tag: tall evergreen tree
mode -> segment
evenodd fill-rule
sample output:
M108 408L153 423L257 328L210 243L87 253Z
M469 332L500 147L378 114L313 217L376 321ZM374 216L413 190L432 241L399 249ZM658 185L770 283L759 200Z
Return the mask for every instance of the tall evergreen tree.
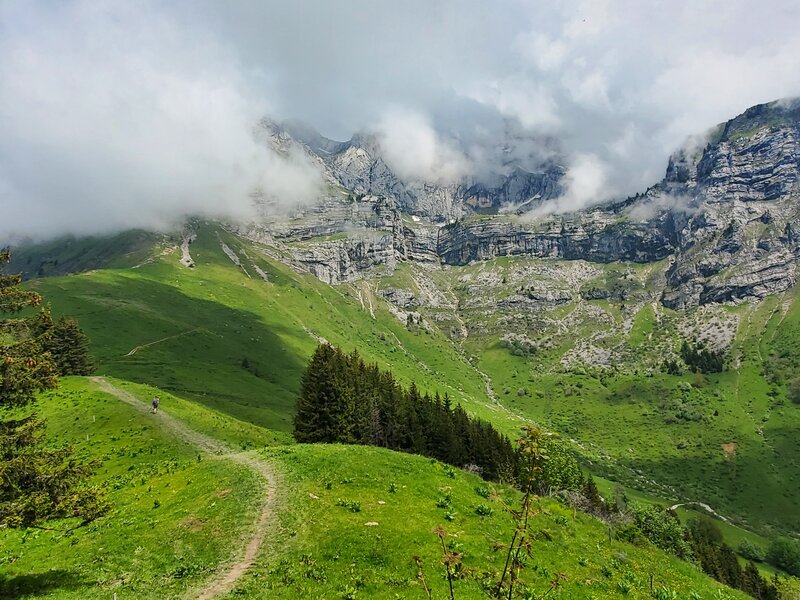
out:
M79 375L91 375L95 369L95 364L89 352L88 339L75 320L62 317L53 324L51 329L45 334L43 344L44 351L50 352L60 376Z
M71 448L52 449L48 447L44 438L44 423L32 413L22 412L35 401L35 393L57 386L57 368L45 346L52 324L48 311L43 310L36 316L10 318L27 308L39 306L42 300L38 294L20 288L21 276L0 274L0 316L7 315L0 319L0 414L3 418L0 422L0 526L22 528L39 526L51 519L74 518L82 525L103 514L108 507L103 495L97 488L85 484L93 466L76 461ZM10 261L10 251L0 251L0 269ZM13 418L9 418L10 409L16 409Z

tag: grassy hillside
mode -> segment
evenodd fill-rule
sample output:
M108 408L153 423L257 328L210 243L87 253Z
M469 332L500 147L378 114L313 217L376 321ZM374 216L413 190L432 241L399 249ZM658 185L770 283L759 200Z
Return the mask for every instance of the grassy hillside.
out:
M196 267L182 267L178 248L163 245L129 269L121 256L110 261L118 267L29 282L53 304L54 312L75 315L89 335L103 374L163 389L245 422L270 428L275 439L287 440L300 375L319 338L359 351L366 359L392 369L403 382L415 381L424 390L444 392L507 432L514 432L524 418L535 420L569 438L593 471L668 502L702 501L740 525L767 535L800 529L800 452L793 440L800 423L800 408L786 399L787 383L796 376L800 344L800 304L794 295L771 298L759 304L698 310L684 315L666 309L651 295L665 265L593 265L577 262L504 259L457 268L427 269L403 263L390 278L331 287L270 257L276 252L244 241L213 225L203 225L190 248ZM674 355L682 339L715 339L730 337L727 371L718 375L668 375L659 369L665 358ZM410 328L376 292L392 287L411 290L422 302L423 325ZM574 288L591 295L593 288L613 291L612 297L537 308L536 297ZM514 352L502 338L507 331L528 335L536 344L532 352ZM611 356L612 367L593 367L580 361L595 354ZM237 266L225 252L224 245L236 255Z
M26 278L54 276L100 268L123 268L136 266L152 256L154 245L164 243L166 237L140 230L131 230L114 235L82 238L68 237L61 238L44 243L26 245L14 252L9 268L10 272L20 272L25 274Z
M504 487L490 486L475 476L461 471L450 471L435 461L374 448L343 446L297 446L270 449L264 453L282 467L290 493L282 519L281 553L265 557L229 597L268 598L425 598L413 556L421 557L426 580L435 599L447 597L447 584L440 562L442 551L433 528L444 526L452 550L463 553L464 568L483 571L502 570L503 552L493 550L494 542L508 542L513 529L509 515L501 509L501 500L514 503L518 493ZM653 573L655 589L665 587L678 598L690 598L693 591L701 598L745 598L729 589L716 596L720 587L691 566L652 548L635 547L619 541L608 542L607 528L600 522L548 500L544 502L535 526L550 536L536 543L525 578L536 593L544 593L553 577L561 572L567 577L555 597L578 599L619 597L650 598L649 577ZM455 581L456 598L486 598L485 594L471 577ZM500 495L487 500L476 491L490 487ZM448 509L436 506L447 493L453 498ZM480 504L491 508L491 515L479 516L475 511ZM360 503L355 513L341 501Z
M800 303L795 292L754 304L706 307L680 314L660 305L657 283L666 265L598 264L569 261L504 258L463 267L422 272L409 265L377 286L402 288L421 294L420 278L425 277L452 298L451 307L419 308L446 331L463 329L461 344L474 365L490 377L498 399L511 411L534 420L568 437L593 471L671 502L697 501L706 503L738 523L766 534L800 529L800 449L793 441L800 426L800 406L787 399L787 383L800 375ZM728 365L723 373L669 375L661 368L666 360L677 359L682 340L701 341L725 351ZM576 302L575 289L586 297Z
M261 446L258 455L282 473L276 525L257 561L227 597L270 598L424 598L413 557L420 556L433 597L444 597L446 588L439 563L441 552L433 528L443 524L453 549L464 554L464 566L480 570L498 569L502 557L491 546L508 538L513 528L498 499L514 502L518 493L504 487L492 487L500 496L485 498L477 490L490 487L477 477L424 458L366 447L275 445L274 434L169 394L162 394L162 409L196 431L215 434L231 445ZM70 599L124 597L163 599L191 596L208 585L248 538L262 489L253 473L224 459L216 459L168 434L158 416L145 414L100 391L85 379L69 378L58 391L43 394L37 410L48 419L55 441L77 445L80 456L102 460L97 479L108 483L115 510L88 527L69 534L51 531L1 532L0 594L5 597ZM694 592L701 598L745 598L730 590L724 590L687 563L680 562L656 550L608 540L606 527L593 519L546 500L536 525L552 539L537 541L527 578L535 590L544 590L555 573L567 575L557 598L649 597L649 576L654 575L656 589L663 587L683 598ZM158 390L116 380L111 383L134 394L144 403ZM457 598L485 597L473 580L456 581ZM448 509L436 505L448 494L452 497ZM481 504L492 513L481 517L474 511Z
M83 378L63 379L60 389L44 394L35 409L47 421L49 440L55 445L74 445L80 458L101 461L95 480L106 483L113 506L111 513L85 528L69 533L42 530L0 531L0 598L110 598L113 592L124 590L128 598L179 598L211 577L220 563L229 559L231 550L249 535L262 492L258 477L248 469L227 460L215 459L161 429L156 416L143 414L100 391ZM258 444L269 443L272 436L226 419L225 426L215 428L234 444L246 428L246 439ZM192 413L192 422L209 424L222 417L208 413L194 403L183 403L165 394L165 409ZM151 397L142 390L142 401Z
M364 358L391 369L405 382L416 381L420 389L448 393L476 413L497 420L502 427L515 428L519 421L488 400L484 381L439 330L411 332L398 319L380 307L383 302L365 286L357 284L333 288L308 275L295 272L220 229L210 226L202 228L190 248L196 267L189 269L179 264L180 253L177 248L135 269L106 269L62 277L38 279L29 284L51 302L55 313L74 315L89 335L100 373L155 386L198 401L232 416L282 432L291 430L291 416L302 370L321 337L348 350L357 348ZM236 266L222 249L223 243L239 255L243 267Z

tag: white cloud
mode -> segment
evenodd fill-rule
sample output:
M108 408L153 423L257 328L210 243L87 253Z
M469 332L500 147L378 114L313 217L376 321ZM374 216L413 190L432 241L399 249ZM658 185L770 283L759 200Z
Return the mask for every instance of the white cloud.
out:
M234 55L212 39L201 46L172 19L100 3L81 3L62 9L33 13L36 36L24 30L10 31L0 42L0 111L3 133L0 139L0 192L5 213L0 228L2 238L18 234L47 236L62 232L87 233L133 227L163 228L172 226L186 214L242 219L254 215L250 194L257 185L287 204L315 195L315 173L309 164L279 156L254 139L254 124L269 109L252 89Z
M401 172L446 182L466 172L480 176L504 170L510 157L523 157L528 168L554 153L554 138L571 173L562 205L572 206L639 191L662 177L668 156L688 135L700 133L752 105L800 93L800 8L794 0L771 0L754 7L745 0L649 2L580 0L540 3L431 0L322 2L175 0L170 3L72 0L61 2L8 0L0 4L0 199L3 207L0 237L12 232L47 233L128 226L165 226L186 210L209 215L249 215L248 189L261 183L289 203L314 194L314 169L293 157L277 157L252 140L251 128L262 115L301 118L339 140L379 122L392 164Z
M557 127L560 121L556 102L547 89L528 79L514 76L506 79L481 82L472 89L465 91L466 95L482 104L494 107L503 115L517 120L524 128L541 131L546 130L552 131Z
M471 169L467 157L440 138L427 119L418 113L405 109L393 108L386 111L377 125L381 147L388 165L402 178L447 184L454 182L468 174Z
M613 197L615 192L609 185L606 165L596 155L585 153L576 153L567 168L563 183L565 190L564 194L556 201L553 207L554 212L567 212L598 203Z

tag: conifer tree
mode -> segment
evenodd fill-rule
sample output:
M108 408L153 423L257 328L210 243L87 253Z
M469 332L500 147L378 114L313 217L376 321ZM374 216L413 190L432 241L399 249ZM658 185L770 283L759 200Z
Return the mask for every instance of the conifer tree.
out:
M50 331L46 333L43 344L45 351L49 351L61 376L78 375L91 375L95 369L95 365L88 348L88 339L75 320L63 317L54 323Z
M94 466L80 463L74 459L72 448L49 448L44 437L44 423L32 413L24 411L35 401L36 392L56 387L58 370L45 346L52 324L48 310L42 310L35 316L11 318L25 309L40 306L42 299L37 293L19 288L21 276L0 273L0 527L20 528L37 527L52 519L72 518L77 520L79 525L87 523L103 514L108 508L103 493L85 483ZM0 271L10 260L10 252L4 249L0 254Z

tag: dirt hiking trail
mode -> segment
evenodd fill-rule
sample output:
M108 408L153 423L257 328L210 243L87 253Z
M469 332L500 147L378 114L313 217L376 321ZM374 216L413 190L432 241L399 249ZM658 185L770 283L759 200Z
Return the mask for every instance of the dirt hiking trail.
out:
M192 429L170 415L160 411L154 418L160 428L214 456L240 464L254 470L263 478L265 486L265 498L256 520L252 535L244 549L244 553L231 563L221 566L219 573L199 592L189 596L199 600L208 600L232 590L236 582L252 565L267 536L271 529L273 513L275 509L278 483L278 476L268 462L249 453L237 452L222 442ZM100 390L119 399L142 413L150 413L150 407L129 392L115 386L102 377L95 376L89 378Z

